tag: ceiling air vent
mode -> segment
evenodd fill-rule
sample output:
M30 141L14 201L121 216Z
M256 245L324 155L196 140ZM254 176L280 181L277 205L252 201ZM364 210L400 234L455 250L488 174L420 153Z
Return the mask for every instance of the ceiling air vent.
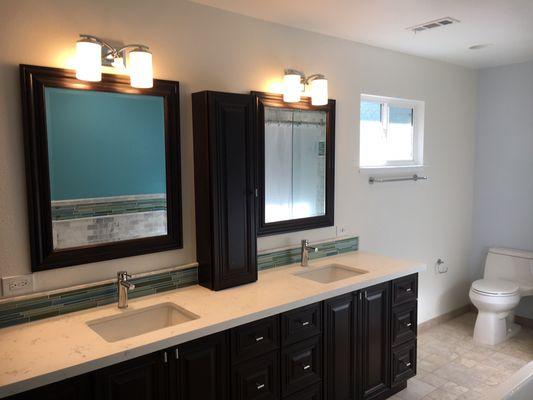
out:
M415 33L440 27L450 25L455 23L459 23L460 21L454 18L449 17L445 17L439 19L427 22L407 28L407 30L411 31Z

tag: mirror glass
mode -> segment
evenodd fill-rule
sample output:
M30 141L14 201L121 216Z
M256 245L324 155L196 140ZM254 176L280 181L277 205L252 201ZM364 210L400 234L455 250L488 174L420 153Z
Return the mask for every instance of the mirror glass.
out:
M58 250L163 235L167 234L166 167L165 154L165 105L163 97L157 96L45 87L44 91L50 184L53 248Z
M290 220L325 215L326 209L326 192L325 188L326 176L326 125L327 115L326 111L316 110L290 109L265 106L264 151L265 191L265 223Z

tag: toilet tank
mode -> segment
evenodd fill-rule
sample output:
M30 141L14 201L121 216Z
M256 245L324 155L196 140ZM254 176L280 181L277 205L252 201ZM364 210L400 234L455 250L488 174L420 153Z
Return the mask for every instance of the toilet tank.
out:
M484 278L489 279L503 279L515 282L519 285L522 292L528 292L533 291L533 252L502 248L491 248L488 252L485 264L484 274Z

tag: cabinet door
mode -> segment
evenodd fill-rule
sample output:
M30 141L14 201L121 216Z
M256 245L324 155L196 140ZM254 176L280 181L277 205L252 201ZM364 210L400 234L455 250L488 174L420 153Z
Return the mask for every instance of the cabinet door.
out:
M390 309L391 305L390 292L390 282L376 285L361 291L362 297L360 308L360 327L359 329L361 341L360 352L360 384L363 399L371 399L378 396L390 387Z
M131 360L100 370L95 373L96 379L96 398L100 400L155 400L166 399L168 381L166 376L167 370L165 353L158 352L144 356Z
M357 398L356 373L357 315L357 296L349 294L324 301L324 391L326 400L352 400Z
M176 400L222 400L227 399L227 395L229 375L229 366L227 336L226 332L213 335L180 345L177 350L170 353L176 361L171 373L172 398Z

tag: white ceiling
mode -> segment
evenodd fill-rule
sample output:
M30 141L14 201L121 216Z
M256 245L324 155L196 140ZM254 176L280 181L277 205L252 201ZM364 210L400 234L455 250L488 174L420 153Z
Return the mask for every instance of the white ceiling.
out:
M533 59L533 0L191 0L199 3L272 22L325 34L406 53L449 62L474 68L478 68L515 63ZM460 23L414 34L405 28L442 17L452 17L461 21ZM469 50L467 47L479 44L492 44L482 50Z

